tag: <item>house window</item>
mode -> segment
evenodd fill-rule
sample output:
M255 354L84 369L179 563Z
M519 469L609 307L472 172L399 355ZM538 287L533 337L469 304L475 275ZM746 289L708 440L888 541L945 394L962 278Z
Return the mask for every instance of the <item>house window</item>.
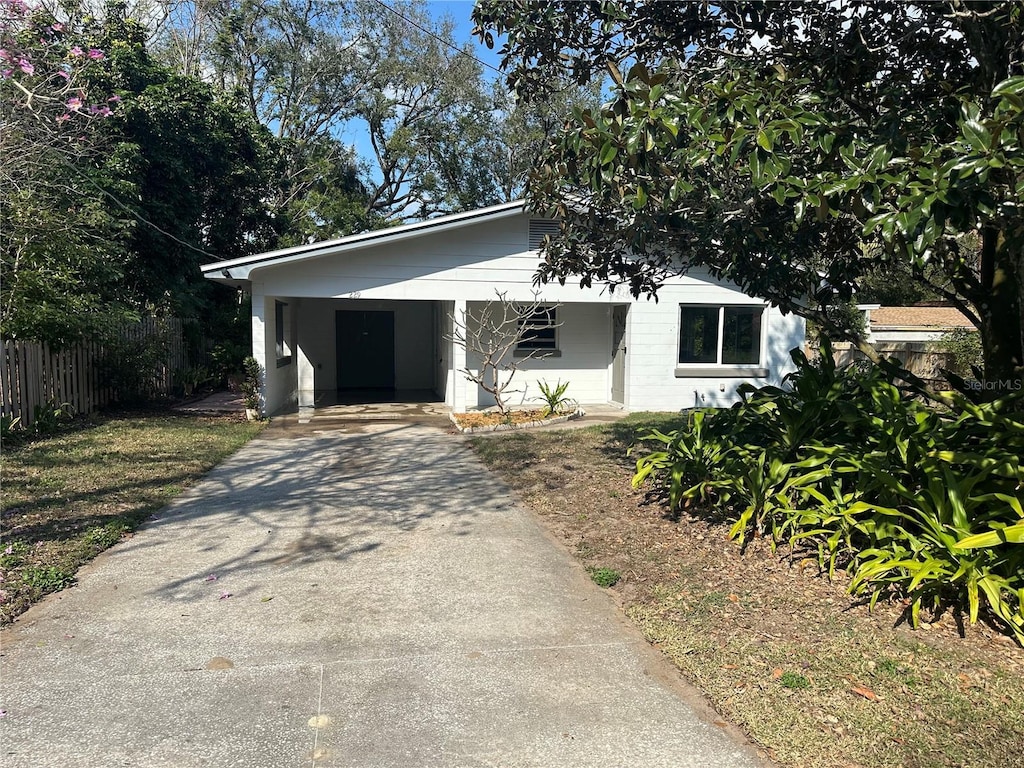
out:
M292 355L290 343L290 318L287 303L275 301L276 360L277 367L282 367L291 363Z
M521 330L521 337L516 346L516 352L528 353L535 351L552 351L557 350L557 334L556 307L542 307L537 309L530 315L519 320L519 326Z
M682 305L680 309L679 364L730 365L759 365L761 361L761 347L763 306L694 306Z

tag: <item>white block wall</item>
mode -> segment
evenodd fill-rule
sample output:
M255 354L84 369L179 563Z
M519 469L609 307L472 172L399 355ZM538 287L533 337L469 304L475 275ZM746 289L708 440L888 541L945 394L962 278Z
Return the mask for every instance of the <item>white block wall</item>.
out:
M627 328L627 408L635 411L648 410L667 411L706 406L727 406L737 401L736 388L745 381L757 386L780 383L783 376L793 369L788 351L804 344L804 321L793 315L784 315L775 307L766 307L763 334L762 365L770 370L767 378L757 378L729 375L692 377L676 375L679 339L680 304L764 304L722 284L674 281L658 291L658 303L641 300L630 307ZM701 366L704 370L714 366Z
M540 404L538 381L545 381L553 387L559 380L570 383L565 395L581 403L607 403L610 396L611 320L611 306L603 304L563 304L556 309L556 322L560 324L555 333L561 356L527 360L521 363L509 389L516 391L505 399L512 404L534 406ZM493 398L482 389L471 385L468 391L468 407L486 407L494 404ZM480 359L478 355L469 355L468 366L479 372ZM477 313L484 307L484 302L468 302L469 314Z

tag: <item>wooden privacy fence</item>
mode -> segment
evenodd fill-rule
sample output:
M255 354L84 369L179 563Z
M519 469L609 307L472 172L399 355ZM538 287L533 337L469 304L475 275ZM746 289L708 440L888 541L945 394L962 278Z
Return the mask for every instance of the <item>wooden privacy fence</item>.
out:
M184 340L181 321L177 319L148 318L123 329L121 341L105 346L97 342L85 342L57 349L40 342L5 340L3 344L3 359L0 368L0 414L7 419L19 418L23 427L32 425L37 408L66 406L73 414L87 414L134 393L148 397L170 395L176 372L188 366L188 350ZM125 377L111 373L118 362L126 367L143 363L145 369L133 371L140 392L123 392ZM150 352L132 359L130 350L140 350L149 346Z
M937 350L934 342L889 342L881 341L871 344L882 357L894 357L901 360L906 369L931 385L946 388L946 380L940 370L952 368L953 364L952 354ZM833 342L833 356L837 364L844 365L860 360L866 359L863 353L848 342Z

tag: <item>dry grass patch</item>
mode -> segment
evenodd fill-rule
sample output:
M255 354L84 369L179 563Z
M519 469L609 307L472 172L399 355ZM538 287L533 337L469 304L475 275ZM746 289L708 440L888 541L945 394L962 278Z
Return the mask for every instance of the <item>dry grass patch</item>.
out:
M819 768L889 765L910 768L1024 768L1024 652L1009 639L983 626L962 629L953 615L915 632L902 623L900 605L880 605L871 613L847 594L843 573L832 583L819 572L815 561L797 559L754 540L744 554L727 536L728 525L709 510L693 510L674 521L663 506L630 486L634 460L625 454L647 427L672 428L672 417L637 414L614 425L577 430L501 434L472 441L482 459L503 476L588 569L611 568L622 576L611 590L637 625L711 701L722 715L743 727L780 765Z
M6 624L46 594L72 584L78 568L137 528L149 515L254 436L264 426L230 417L179 416L162 413L115 416L72 426L61 433L17 445L5 445L0 462L3 484L0 518L2 534L0 552L0 623Z

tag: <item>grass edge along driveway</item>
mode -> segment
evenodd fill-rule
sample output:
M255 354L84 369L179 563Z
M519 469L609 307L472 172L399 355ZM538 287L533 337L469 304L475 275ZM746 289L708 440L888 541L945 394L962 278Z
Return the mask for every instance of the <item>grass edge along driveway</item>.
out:
M817 561L752 540L745 554L728 537L729 523L708 510L693 509L673 520L663 505L630 487L636 458L646 450L642 444L626 452L648 428L671 429L677 414L634 414L616 424L569 431L507 432L471 440L479 456L514 488L521 499L597 580L600 575L628 616L725 718L739 725L781 765L805 768L855 768L886 765L914 768L1024 768L1024 652L1009 639L984 626L968 627L962 639L952 614L915 632L900 622L901 605L878 605L873 613L846 593L848 582L841 572L832 583L818 571Z
M0 511L0 623L5 626L46 595L74 584L77 569L135 530L155 512L261 431L264 423L240 421L236 416L199 416L150 412L107 415L74 423L54 434L5 445L0 456L0 476L3 482Z

